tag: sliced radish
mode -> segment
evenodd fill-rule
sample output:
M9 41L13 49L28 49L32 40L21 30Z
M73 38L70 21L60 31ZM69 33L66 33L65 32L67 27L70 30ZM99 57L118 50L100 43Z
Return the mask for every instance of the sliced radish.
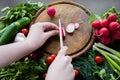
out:
M73 33L75 30L75 25L72 23L71 23L67 25L66 30L67 33Z
M62 30L62 36L65 37L66 35L66 33L64 28L63 26L61 32Z
M75 24L75 29L78 29L79 27L79 23L75 23L74 26Z

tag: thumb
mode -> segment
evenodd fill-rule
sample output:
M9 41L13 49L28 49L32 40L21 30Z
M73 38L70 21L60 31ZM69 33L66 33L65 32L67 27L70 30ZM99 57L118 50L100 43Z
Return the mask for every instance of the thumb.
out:
M66 52L68 48L69 47L63 46L60 50L57 55L57 57L60 57L65 56Z

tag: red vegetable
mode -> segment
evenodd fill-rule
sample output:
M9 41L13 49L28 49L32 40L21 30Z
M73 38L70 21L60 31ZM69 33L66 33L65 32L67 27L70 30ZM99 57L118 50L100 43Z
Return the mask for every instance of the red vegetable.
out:
M51 55L46 57L46 63L49 65L53 62L56 56L57 55L53 54Z
M117 19L117 15L113 13L109 15L107 19L108 19L109 22L116 21Z
M104 27L100 29L99 32L100 37L109 37L110 33L108 29L105 27Z
M25 35L27 35L29 31L28 29L24 28L20 31Z
M94 59L95 62L99 64L100 63L102 63L103 59L103 57L101 56L96 56Z
M66 35L64 27L63 26L61 32L62 30L62 36L65 37Z
M69 33L73 33L75 30L75 25L73 23L69 23L66 28L66 32Z
M42 79L44 79L45 80L47 73L45 73L42 75Z
M99 28L101 25L100 21L98 20L96 20L92 22L92 27L95 29Z
M37 55L35 53L31 53L29 56L30 59L36 59Z
M74 26L75 24L75 29L78 29L79 27L79 23L75 23Z
M56 11L54 7L52 6L47 9L47 14L52 17L53 16L55 15Z
M112 40L108 37L106 37L102 38L104 37L100 38L100 42L102 42L104 44L109 44L111 41Z
M58 55L54 54L51 54L51 58L52 56L55 60L55 57Z
M111 32L115 32L119 31L120 27L120 26L118 22L112 22L109 24L109 28Z
M80 73L78 69L74 69L75 75L75 77L79 76Z
M108 19L103 19L101 22L101 26L103 27L107 27L109 23L108 24Z

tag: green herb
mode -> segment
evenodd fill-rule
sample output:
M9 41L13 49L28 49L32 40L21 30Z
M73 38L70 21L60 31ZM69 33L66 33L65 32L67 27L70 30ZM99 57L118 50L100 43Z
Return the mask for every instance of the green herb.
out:
M18 61L13 63L7 67L0 70L0 80L37 80L39 77L40 73L42 73L46 71L48 66L45 62L45 57L41 57L43 58L36 60L32 60L28 58L26 58L23 60Z
M118 77L117 76L113 70L111 68L107 62L105 58L104 58L102 63L100 64L96 64L94 60L94 58L96 55L100 55L100 54L92 50L89 51L84 55L73 60L72 65L73 63L74 68L78 69L80 73L80 75L77 80L102 80L100 79L109 80L110 78L110 74L113 74L114 77ZM100 75L95 75L96 72L101 72L99 73L104 72L100 70L105 70L105 73L107 75L103 75L104 73L103 73ZM102 75L102 78L101 76Z
M109 64L114 71L119 75L120 75L120 52L117 51L104 45L100 43L96 43L93 45L93 49L97 51L106 58Z
M111 8L107 11L104 13L99 15L95 14L91 14L89 18L89 23L91 23L95 20L100 20L105 19L110 15L108 14L114 13L118 16L117 21L118 22L120 23L120 12L119 12L114 8L116 7L113 7Z
M27 3L22 3L13 8L9 7L4 7L6 8L1 9L0 13L5 15L6 16L1 16L0 19L0 30L1 30L7 26L8 25L9 25L17 20L21 18L26 17L30 18L32 21L32 19L37 11L42 8L46 6L42 3L40 2L25 2ZM6 13L8 14L5 14Z

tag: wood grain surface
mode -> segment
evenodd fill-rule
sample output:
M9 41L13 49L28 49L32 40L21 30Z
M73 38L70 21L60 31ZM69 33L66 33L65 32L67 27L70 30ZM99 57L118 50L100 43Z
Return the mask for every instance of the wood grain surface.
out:
M76 22L80 24L80 25L79 29L74 31L72 34L66 33L66 35L63 42L64 42L64 46L68 46L68 50L66 54L72 56L73 58L78 56L84 53L89 49L90 49L92 44L94 40L93 34L93 30L91 26L88 22L89 15L90 15L89 11L80 4L74 2L68 1L58 1L54 2L48 5L50 8L50 6L54 6L56 10L56 13L54 17L52 17L48 16L46 11L48 11L45 8L38 11L36 15L35 16L35 17L31 23L32 24L39 22L51 22L56 24L57 25L58 25L59 15L61 20L62 26L62 27L66 28L66 26L70 23L76 23ZM60 49L60 45L59 36L54 36L47 40L47 42L45 44L42 49L43 49L45 53L49 53L50 54L54 53L57 54Z

